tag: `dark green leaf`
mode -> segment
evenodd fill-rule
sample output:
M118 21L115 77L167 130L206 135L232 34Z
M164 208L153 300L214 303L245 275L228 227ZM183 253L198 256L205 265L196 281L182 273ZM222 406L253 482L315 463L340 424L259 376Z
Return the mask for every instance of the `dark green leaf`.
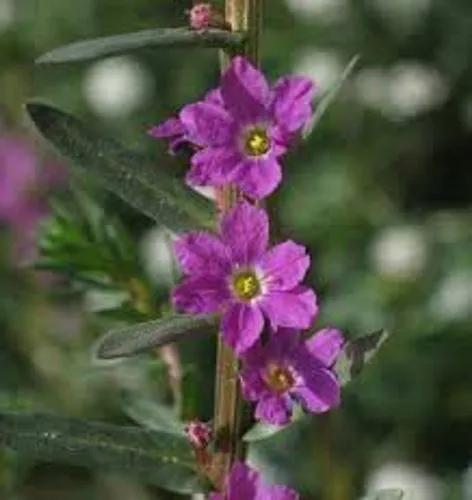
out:
M335 370L342 385L346 384L361 372L366 364L370 361L377 352L381 346L387 339L389 335L386 330L380 330L371 334L357 338L352 341L347 343L338 359L336 363Z
M184 435L184 426L182 422L177 419L175 413L172 409L147 398L139 397L130 394L125 396L122 406L124 412L134 421L141 426L156 431L163 431L179 435Z
M41 414L0 413L0 444L16 451L29 459L78 465L94 469L98 468L138 476L145 481L169 490L187 494L204 491L195 471L195 464L192 451L185 438L168 433L145 430L135 427L123 427L98 423L93 423Z
M218 323L217 315L176 315L144 323L128 326L110 331L103 338L99 340L96 351L96 356L100 359L111 359L131 356L148 351L166 344L194 337L198 334L205 334L214 333Z
M89 60L146 49L164 47L197 47L236 48L242 45L246 38L244 33L233 33L225 30L213 29L202 31L197 31L186 28L162 28L123 34L77 42L53 50L39 57L35 63L40 64L54 64Z
M357 64L361 56L355 55L350 61L344 70L341 76L332 88L327 91L323 96L316 106L312 119L303 132L303 137L308 137L311 133L314 127L318 124L325 113L334 100L338 95L345 83L351 75Z
M110 139L102 137L74 117L50 106L38 103L29 103L26 109L40 132L60 153L73 162L77 170L91 176L106 189L116 194L125 201L148 216L174 230L188 229L196 225L205 226L211 225L212 213L211 205L204 199L183 186L180 182L156 167L151 167L152 162L136 153L125 150L121 145Z

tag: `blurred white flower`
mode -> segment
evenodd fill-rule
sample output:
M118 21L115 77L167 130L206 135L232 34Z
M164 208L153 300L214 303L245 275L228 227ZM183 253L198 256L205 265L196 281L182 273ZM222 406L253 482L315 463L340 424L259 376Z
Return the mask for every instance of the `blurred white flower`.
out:
M343 18L345 16L348 6L346 0L286 0L288 6L293 13L303 19L308 19L311 21L317 21L321 23L331 23Z
M367 482L367 496L383 489L399 489L403 491L404 495L402 500L442 500L444 496L444 486L440 479L427 472L417 465L399 462L391 462L383 465L372 472Z
M422 232L419 228L411 226L398 226L400 227L388 228L381 232L374 241L372 246L371 253L374 266L377 272L384 276L399 279L412 279L419 275L424 268L427 258L427 246L425 238Z
M13 0L0 0L0 32L5 30L13 24L15 15L14 8L14 4Z
M372 8L380 14L384 19L392 24L395 28L409 31L416 26L426 16L431 4L431 0L370 0Z
M439 72L432 68L417 62L402 62L386 70L379 68L369 68L359 72L355 80L354 86L358 100L367 106L378 110L390 119L397 120L402 120L410 118L440 106L447 99L448 89L447 84Z
M140 252L144 268L153 281L163 283L170 286L173 283L176 266L173 254L172 246L174 237L168 230L160 227L156 227L148 231L143 238L140 245Z
M442 104L445 100L447 96L447 86L440 73L433 68L419 63L409 62L399 64L391 69L389 75L388 100L389 111L392 117L407 118L435 108Z
M472 95L465 99L462 109L462 120L465 126L468 130L472 130Z
M109 58L92 64L87 71L83 83L83 92L86 100L93 111L105 118L124 118L144 105L151 96L152 90L152 77L148 70L134 58L127 56Z
M308 77L314 81L318 90L318 96L327 91L331 86L335 84L340 77L343 71L343 66L339 58L335 52L329 51L319 51L313 48L309 48L302 51L296 59L294 67L294 73L303 75Z
M465 271L461 273L457 272L446 277L439 287L436 293L431 300L431 309L432 313L438 316L442 319L451 320L460 319L464 319L472 316L472 273Z

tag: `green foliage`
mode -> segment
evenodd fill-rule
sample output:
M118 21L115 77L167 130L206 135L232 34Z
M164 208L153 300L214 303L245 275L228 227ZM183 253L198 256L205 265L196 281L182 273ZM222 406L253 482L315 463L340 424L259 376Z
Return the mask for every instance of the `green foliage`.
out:
M151 166L151 161L134 152L127 151L115 141L101 136L89 127L70 115L45 104L29 103L26 108L35 125L44 138L51 142L57 150L72 162L71 166L75 166L79 172L85 173L99 183L106 189L117 195L132 206L156 221L174 230L188 229L196 225L209 226L212 220L212 210L208 202L184 187L180 181L172 177L162 169Z
M186 28L159 28L132 33L123 34L77 42L53 50L39 57L36 62L40 64L54 64L83 61L147 49L156 48L190 48L194 47L219 48L236 48L242 45L246 39L244 33L232 33L228 31L216 29L197 31Z
M338 96L345 84L351 76L359 61L360 57L359 55L355 55L350 61L346 67L338 80L322 97L316 106L312 118L310 122L303 132L303 137L306 138L313 132L314 127L318 125L325 113Z
M111 359L131 356L151 350L164 345L194 337L198 334L210 334L215 332L219 318L215 315L174 315L165 318L120 328L108 332L98 343L96 350L96 356L100 359Z
M346 384L359 374L372 359L389 336L387 330L380 330L371 334L354 339L346 344L336 363L335 370L342 385Z
M62 272L74 280L87 285L102 288L120 288L131 279L143 279L143 274L137 253L136 246L129 232L117 216L108 213L83 191L74 191L72 200L55 200L51 201L53 213L43 226L38 244L40 256L36 264L37 268Z
M131 427L125 427L38 414L2 413L0 417L0 441L3 445L37 461L56 462L69 464L139 476L144 481L175 492L186 493L202 492L204 489L196 473L196 466L191 448L184 437L165 432L157 432Z

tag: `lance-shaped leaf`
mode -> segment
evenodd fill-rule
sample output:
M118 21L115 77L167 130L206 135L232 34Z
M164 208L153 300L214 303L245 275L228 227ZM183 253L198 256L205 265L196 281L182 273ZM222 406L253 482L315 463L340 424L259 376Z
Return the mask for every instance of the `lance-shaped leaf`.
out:
M346 344L342 352L338 358L335 366L335 370L342 385L345 385L361 372L367 363L369 363L382 345L387 339L389 335L386 330L380 330L371 334L354 339Z
M104 57L153 48L191 47L216 48L238 48L243 44L246 38L245 34L241 32L233 32L217 29L212 29L198 31L183 27L181 28L160 28L93 39L76 42L53 50L41 56L36 60L36 64L55 64L91 60Z
M215 333L218 323L218 317L214 315L175 315L169 317L116 329L109 332L98 342L96 349L96 356L100 359L110 359L133 356L156 348L171 343L194 337L198 335Z
M157 167L153 167L151 161L139 154L127 150L114 140L103 137L71 115L47 105L38 103L29 103L27 107L27 111L40 133L64 156L72 162L72 167L92 177L106 189L112 192L143 213L174 230L188 229L196 225L203 226L211 225L212 209L209 202L188 189L177 179Z
M312 119L310 121L303 131L303 137L305 138L309 136L313 130L313 129L319 122L329 107L333 102L354 70L361 56L355 55L350 61L344 70L340 78L323 96L316 106Z
M144 481L172 491L188 494L205 491L196 473L196 466L191 449L185 438L169 433L144 430L137 427L124 427L40 414L0 413L0 445L15 450L30 460L64 463L139 476Z

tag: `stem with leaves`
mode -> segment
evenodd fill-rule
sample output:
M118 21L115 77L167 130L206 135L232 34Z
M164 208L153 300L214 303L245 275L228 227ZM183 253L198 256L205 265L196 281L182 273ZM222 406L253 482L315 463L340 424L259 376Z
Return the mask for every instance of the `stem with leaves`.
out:
M238 360L219 335L216 370L214 423L215 443L215 451L211 473L213 482L219 487L223 486L225 478L229 473L234 460L244 458L244 447L241 439L242 429L242 405L238 375ZM246 31L248 35L246 47L239 51L258 65L259 53L259 38L262 15L262 0L225 0L225 19L233 31ZM221 217L234 205L241 195L234 187L222 188L217 195L217 202ZM221 70L225 69L230 58L235 53L221 52Z

